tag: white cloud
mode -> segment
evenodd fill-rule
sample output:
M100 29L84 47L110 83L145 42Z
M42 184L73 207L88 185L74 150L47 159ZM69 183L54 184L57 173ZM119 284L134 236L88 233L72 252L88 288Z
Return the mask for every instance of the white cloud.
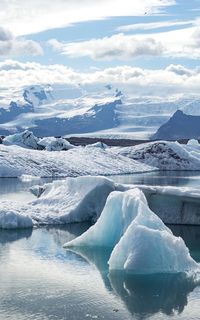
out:
M120 16L143 15L147 12L150 13L157 13L161 11L166 7L175 4L175 0L122 0L58 0L54 1L46 0L36 0L32 1L22 0L17 0L13 1L9 0L1 0L0 22L6 28L12 31L17 35L22 35L40 32L45 30L63 27L70 24L78 22L102 19L108 17Z
M83 57L87 56L95 60L114 60L118 59L122 60L131 59L140 56L152 56L175 57L182 57L192 59L196 59L200 58L200 21L196 20L193 27L191 27L168 31L163 32L128 35L122 33L107 37L96 39L92 39L88 41L84 41L68 43L63 43L54 39L49 41L49 44L56 50L65 55L72 58Z
M76 71L63 65L43 65L36 63L23 63L11 60L7 60L0 63L0 90L5 96L5 88L10 91L13 87L16 90L26 85L43 84L49 83L52 84L68 84L92 86L92 87L99 83L103 85L110 83L119 88L129 90L140 96L150 94L153 96L167 97L170 95L199 94L200 72L200 68L190 69L180 65L171 65L164 69L154 70L131 67L126 65L111 68L107 68L103 70L91 70L86 73Z
M101 39L94 39L87 41L68 43L63 43L56 41L58 40L53 39L48 42L55 50L59 51L63 54L73 58L80 57L88 56L95 60L108 60L117 59L124 60L129 59L140 56L156 56L161 55L164 49L162 45L159 41L155 41L152 37L147 37L143 40L138 39L133 36L127 36L123 34L119 34L109 37L105 37Z
M152 22L146 23L138 23L127 25L121 26L116 29L116 31L122 32L126 32L142 30L142 31L146 30L150 30L163 28L176 27L181 27L185 26L192 25L194 24L194 20L169 20L167 21Z
M30 40L20 39L16 39L11 32L4 28L0 27L0 57L16 56L23 55L40 55L44 52L43 51L41 47L37 42Z

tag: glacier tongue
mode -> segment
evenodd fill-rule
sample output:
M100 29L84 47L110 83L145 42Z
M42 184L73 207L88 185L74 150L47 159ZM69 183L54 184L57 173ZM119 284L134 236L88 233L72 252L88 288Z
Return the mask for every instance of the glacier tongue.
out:
M104 247L113 247L109 262L109 270L124 270L128 272L139 273L173 273L190 271L192 269L198 269L199 265L190 257L189 251L182 239L175 237L172 233L164 224L161 219L150 210L143 192L138 189L135 189L124 192L112 192L109 196L103 211L100 217L94 226L93 226L81 236L65 244L66 248L83 246Z

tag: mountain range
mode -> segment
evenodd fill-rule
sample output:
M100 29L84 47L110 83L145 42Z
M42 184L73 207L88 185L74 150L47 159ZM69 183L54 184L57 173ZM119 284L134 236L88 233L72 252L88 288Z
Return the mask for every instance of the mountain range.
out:
M28 129L38 136L88 135L118 138L146 139L152 137L159 137L154 133L167 122L175 112L179 109L187 114L196 115L200 115L200 99L195 97L170 100L164 100L146 97L142 99L136 97L130 92L120 89L116 89L110 84L100 87L95 87L91 88L78 86L54 85L49 85L43 86L39 85L29 86L20 91L17 98L8 100L7 106L1 104L0 99L0 135L6 135Z

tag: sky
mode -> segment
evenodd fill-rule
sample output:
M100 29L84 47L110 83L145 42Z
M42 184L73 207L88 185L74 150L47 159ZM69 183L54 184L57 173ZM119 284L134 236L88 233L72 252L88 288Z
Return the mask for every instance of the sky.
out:
M27 85L38 84L93 84L97 83L104 84L113 83L117 86L133 88L138 95L145 95L145 90L149 95L162 96L187 94L192 95L200 93L199 87L200 79L200 0L83 0L0 0L0 95L4 95L8 88L19 88Z

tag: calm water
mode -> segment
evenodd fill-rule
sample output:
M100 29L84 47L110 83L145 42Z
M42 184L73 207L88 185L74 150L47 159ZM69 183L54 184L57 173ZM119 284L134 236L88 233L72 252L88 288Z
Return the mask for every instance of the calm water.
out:
M96 250L92 251L72 252L64 250L62 246L65 242L77 236L87 229L88 225L77 224L62 228L47 228L19 231L0 231L0 319L24 320L31 319L37 320L52 319L108 319L189 319L200 319L200 288L180 275L146 276L132 276L126 277L121 274L109 274L106 263L109 253ZM200 227L180 227L175 229L176 233L184 237L194 258L200 262Z
M186 279L181 275L127 276L120 274L110 274L107 267L109 252L97 250L83 250L79 252L72 252L62 249L63 244L84 232L90 226L86 224L74 224L66 227L42 228L32 230L10 231L0 231L0 320L8 319L15 320L26 320L67 319L71 320L94 319L118 320L139 319L200 319L200 286ZM181 174L173 172L169 174L155 173L131 176L114 177L115 181L129 183L165 185L199 186L200 176L192 173ZM7 199L22 201L33 198L27 190L34 184L43 183L47 180L21 181L17 179L0 179L0 200ZM200 262L200 227L171 226L173 233L183 237L194 259Z

